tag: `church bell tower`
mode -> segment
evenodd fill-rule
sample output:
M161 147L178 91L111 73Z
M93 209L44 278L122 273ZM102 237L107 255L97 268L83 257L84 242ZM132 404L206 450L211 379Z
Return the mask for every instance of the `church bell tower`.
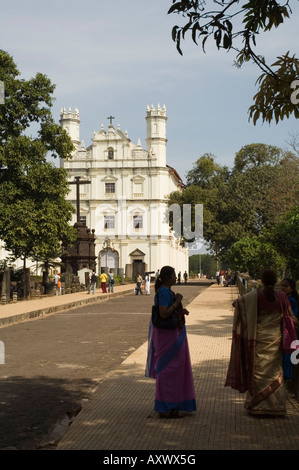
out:
M68 112L67 113L65 107L61 109L60 118L60 123L63 129L66 130L71 138L72 142L76 149L76 151L79 147L80 143L80 126L79 111L76 107L73 113L72 112L70 107Z
M152 104L151 107L147 106L147 112L146 116L147 126L147 136L146 140L147 146L147 151L155 156L157 160L157 165L165 167L166 165L166 145L167 141L166 136L166 123L167 119L166 112L166 108L164 104L162 110L159 103L156 110Z

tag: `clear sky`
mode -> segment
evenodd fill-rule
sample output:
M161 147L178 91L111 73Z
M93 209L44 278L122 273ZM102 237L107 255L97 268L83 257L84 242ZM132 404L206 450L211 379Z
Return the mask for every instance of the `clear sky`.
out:
M58 122L62 106L79 109L81 122L80 137L89 146L94 131L100 129L102 123L108 128L107 117L111 114L115 116L114 125L128 131L129 138L135 143L140 139L142 146L146 149L146 105L167 105L167 163L175 168L183 179L199 157L208 152L214 154L218 163L232 168L235 154L244 145L259 142L287 148L291 133L297 133L298 124L293 118L277 124L253 124L248 121L248 109L256 92L255 81L260 73L253 65L247 64L239 70L233 66L234 54L217 50L212 40L207 54L193 44L190 37L183 43L183 58L179 55L171 38L171 27L181 21L177 15L166 15L172 0L51 0L47 1L35 0L2 2L0 17L0 47L12 55L23 77L30 78L38 72L46 74L56 86L53 115ZM291 2L294 13L289 21L277 30L257 39L257 52L265 55L270 62L287 51L298 54L298 32L299 6L297 0Z

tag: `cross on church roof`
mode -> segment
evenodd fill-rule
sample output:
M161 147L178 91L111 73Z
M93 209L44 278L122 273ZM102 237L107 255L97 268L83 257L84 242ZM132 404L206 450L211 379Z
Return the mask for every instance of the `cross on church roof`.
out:
M112 120L116 118L114 117L111 115L108 117L106 118L110 120L110 125L112 125Z

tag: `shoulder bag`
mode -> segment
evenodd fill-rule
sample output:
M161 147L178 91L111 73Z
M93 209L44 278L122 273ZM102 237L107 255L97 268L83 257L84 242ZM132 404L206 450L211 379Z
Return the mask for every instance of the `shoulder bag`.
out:
M299 348L298 344L296 331L293 320L289 313L288 304L287 306L286 302L284 298L282 302L281 296L279 296L280 303L283 314L283 320L282 343L282 348L283 352L288 354L293 352Z
M156 328L163 329L174 329L179 327L181 322L181 320L180 309L175 309L170 317L163 319L160 317L159 310L159 297L158 292L160 291L157 291L156 295L157 301L157 305L153 305L152 308L152 323Z

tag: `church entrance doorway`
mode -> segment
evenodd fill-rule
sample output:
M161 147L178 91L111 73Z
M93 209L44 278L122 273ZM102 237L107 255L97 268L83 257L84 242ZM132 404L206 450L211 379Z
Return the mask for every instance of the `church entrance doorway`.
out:
M135 280L137 276L137 274L140 274L142 277L143 279L145 276L145 264L142 259L133 260L133 279Z

